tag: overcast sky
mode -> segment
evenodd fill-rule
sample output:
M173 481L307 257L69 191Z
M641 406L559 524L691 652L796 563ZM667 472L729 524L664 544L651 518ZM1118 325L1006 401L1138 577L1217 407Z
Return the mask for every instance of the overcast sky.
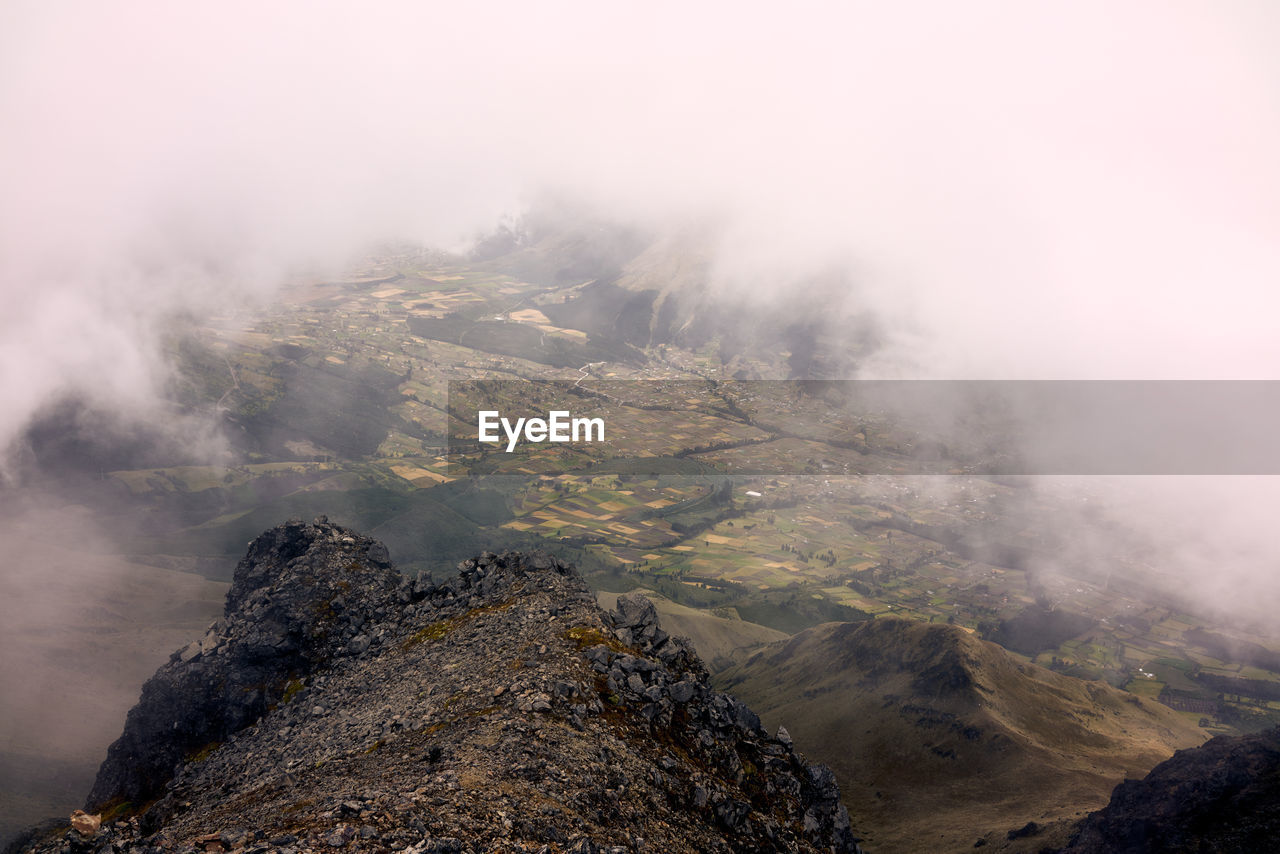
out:
M1247 2L700 3L321 3L9 2L0 7L0 256L5 309L0 315L0 441L12 437L35 407L71 384L144 409L163 370L152 328L166 311L267 292L286 268L342 263L373 239L397 236L454 246L548 189L592 204L607 215L659 225L718 215L727 222L717 268L721 287L748 290L784 284L791 273L848 261L859 273L861 299L897 326L897 365L910 375L984 377L1252 378L1277 376L1276 289L1280 264L1280 15L1269 1Z

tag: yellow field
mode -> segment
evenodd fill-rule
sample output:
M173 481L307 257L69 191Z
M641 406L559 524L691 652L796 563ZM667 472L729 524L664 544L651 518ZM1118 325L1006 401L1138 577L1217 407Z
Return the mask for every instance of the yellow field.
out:
M525 309L520 311L510 313L509 317L513 320L524 323L549 324L549 319L541 312L535 309Z
M442 483L449 482L454 479L439 473L415 466L401 465L392 465L389 469L398 476L416 485L421 482Z

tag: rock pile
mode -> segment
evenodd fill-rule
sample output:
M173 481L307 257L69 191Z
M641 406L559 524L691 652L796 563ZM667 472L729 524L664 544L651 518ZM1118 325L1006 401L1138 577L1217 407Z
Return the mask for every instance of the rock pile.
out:
M150 681L98 774L88 809L104 816L101 828L89 834L64 826L26 846L37 851L265 851L558 852L859 852L832 773L797 756L784 729L771 737L747 706L710 688L704 666L687 643L662 631L652 605L641 597L620 597L616 612L604 612L575 572L546 554L482 554L444 582L400 577L381 545L320 519L315 524L289 523L259 536L237 568L224 615L202 640L179 651Z

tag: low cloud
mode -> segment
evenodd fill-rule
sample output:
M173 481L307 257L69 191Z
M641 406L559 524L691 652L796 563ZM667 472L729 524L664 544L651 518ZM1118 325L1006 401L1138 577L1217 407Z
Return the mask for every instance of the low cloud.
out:
M1269 378L1280 361L1275 281L1280 280L1280 68L1273 48L1280 15L1266 3L983 3L798 4L781 13L726 3L634 7L562 2L443 8L435 4L241 3L6 4L0 28L0 242L0 445L10 448L36 416L69 395L143 423L159 420L169 368L160 337L174 315L205 316L264 301L287 273L342 268L374 241L392 237L456 248L548 193L654 231L678 231L694 222L715 238L708 268L720 293L766 302L806 281L837 282L832 316L874 315L885 343L863 372L903 378ZM1207 531L1235 511L1201 506Z

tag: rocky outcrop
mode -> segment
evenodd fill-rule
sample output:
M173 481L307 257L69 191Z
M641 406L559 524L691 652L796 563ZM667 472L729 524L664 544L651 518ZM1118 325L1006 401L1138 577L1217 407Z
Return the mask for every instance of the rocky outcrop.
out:
M122 737L111 745L89 796L90 810L109 810L126 805L136 808L158 797L179 762L207 751L257 719L285 698L293 684L334 657L373 642L365 627L377 634L376 623L397 608L402 577L391 566L385 546L317 519L318 525L290 522L258 536L238 564L222 618L210 626L205 636L180 650L144 685L139 703L130 711Z
M1066 852L1073 854L1107 854L1182 852L1245 853L1275 850L1280 834L1280 727L1263 732L1241 736L1218 736L1199 747L1180 751L1156 767L1143 780L1128 780L1117 786L1107 807L1088 816Z
M90 836L71 829L33 845L38 850L246 850L354 849L425 851L762 851L858 852L832 773L797 756L784 730L772 738L744 704L709 687L703 664L685 641L666 635L647 599L623 596L615 612L602 611L577 573L547 555L485 554L464 563L458 575L440 583L399 577L379 544L319 519L316 524L288 523L256 539L236 571L225 614L201 641L182 650L149 681L93 786L90 812L106 811L102 828Z

